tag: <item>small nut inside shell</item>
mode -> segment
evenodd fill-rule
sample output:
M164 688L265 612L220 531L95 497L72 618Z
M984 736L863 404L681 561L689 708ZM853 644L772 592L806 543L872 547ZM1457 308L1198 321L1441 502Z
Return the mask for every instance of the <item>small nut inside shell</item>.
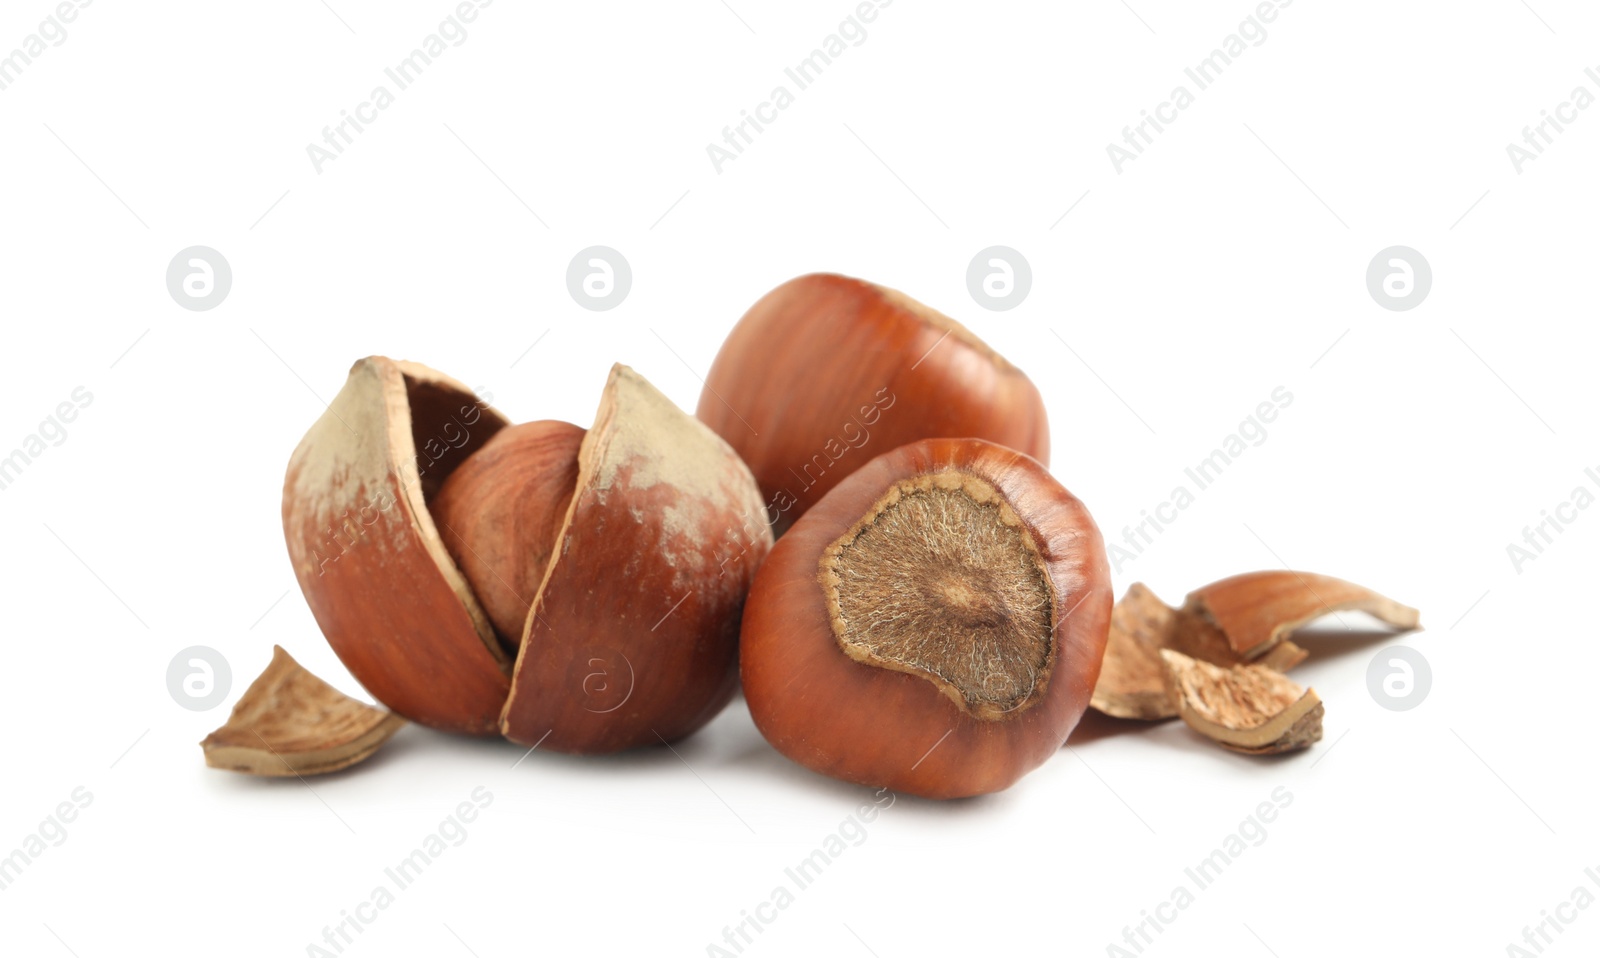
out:
M571 502L578 479L578 455L586 430L569 423L548 419L504 428L449 475L429 506L444 541L485 610L503 646L514 655L520 643L529 610L545 574L560 526Z

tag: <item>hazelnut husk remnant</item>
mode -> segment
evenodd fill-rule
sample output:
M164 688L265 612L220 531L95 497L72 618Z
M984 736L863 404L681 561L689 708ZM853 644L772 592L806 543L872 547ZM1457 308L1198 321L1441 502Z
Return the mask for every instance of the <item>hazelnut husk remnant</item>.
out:
M1049 430L1041 395L1028 377L959 323L897 291L843 276L816 273L785 282L752 306L725 341L707 376L696 414L739 452L759 482L770 519L780 534L846 476L879 455L916 440L941 437L975 437L1008 446L1049 464Z
M1060 748L1088 705L1104 648L1112 595L1102 539L1086 509L1033 458L979 439L934 439L909 444L873 460L835 486L780 539L753 584L744 615L740 666L747 701L760 732L781 752L802 765L843 780L938 798L970 796L1005 789Z
M303 776L337 771L365 760L406 723L398 716L347 697L301 667L284 649L275 646L272 662L237 701L226 724L209 734L201 743L208 766L260 776L275 777Z

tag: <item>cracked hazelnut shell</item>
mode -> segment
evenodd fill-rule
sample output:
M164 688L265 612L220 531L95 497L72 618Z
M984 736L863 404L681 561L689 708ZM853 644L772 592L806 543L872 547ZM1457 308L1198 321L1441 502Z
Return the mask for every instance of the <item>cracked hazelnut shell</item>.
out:
M526 622L500 727L510 741L578 753L601 753L681 738L705 724L727 704L736 689L739 623L748 587L772 542L753 477L734 452L703 424L683 412L634 371L619 364L610 374L593 427L584 435L578 455L576 483Z
M480 401L466 386L424 365L373 356L356 362L345 384L294 451L286 475L282 511L286 542L296 577L317 622L340 659L366 690L396 713L430 727L476 735L496 734L500 709L508 693L511 657L502 647L478 599L447 550L425 502L449 473L508 423L503 416Z
M1104 651L1113 596L1103 540L1087 510L1032 457L977 439L935 439L912 443L878 457L840 482L780 538L755 578L744 612L740 669L752 717L767 740L792 760L837 779L935 798L972 796L1006 788L1059 750L1088 705Z
M605 752L680 738L706 723L730 700L736 685L737 636L745 593L772 540L755 481L730 447L626 366L612 367L592 429L548 421L513 427L463 386L424 366L374 357L362 361L291 458L284 496L285 533L299 582L330 643L357 680L394 712L429 726L577 753Z
M959 323L895 290L840 275L812 274L783 283L752 306L726 339L707 375L696 414L740 453L758 481L775 529L780 534L846 476L875 457L910 442L937 437L975 437L1011 447L1049 465L1049 436L1046 412L1040 394L1028 377Z

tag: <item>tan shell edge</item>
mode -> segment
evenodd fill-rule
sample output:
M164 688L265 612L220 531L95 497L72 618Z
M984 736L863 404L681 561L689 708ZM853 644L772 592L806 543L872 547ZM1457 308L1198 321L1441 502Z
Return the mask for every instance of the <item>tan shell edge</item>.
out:
M446 547L425 501L415 458L403 458L396 471L402 476L406 506L421 536L425 547L453 592L460 598L486 648L509 675L512 660L502 647L486 614L467 580ZM466 396L476 397L475 391L453 377L420 363L406 360L393 360L393 364L405 378L446 388ZM409 408L409 398L403 377L399 383L401 406L408 411L402 423L399 416L391 418L391 449L416 451ZM480 401L485 414L498 419L502 428L510 421L495 408ZM385 386L386 394L394 388L393 383L386 379Z

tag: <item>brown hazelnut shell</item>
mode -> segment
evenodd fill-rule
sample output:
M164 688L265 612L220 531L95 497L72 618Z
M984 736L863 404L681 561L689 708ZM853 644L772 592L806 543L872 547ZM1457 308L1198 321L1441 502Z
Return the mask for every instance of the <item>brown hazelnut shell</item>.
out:
M1230 576L1189 593L1184 609L1212 623L1224 633L1232 649L1250 660L1269 652L1294 631L1324 615L1347 610L1364 612L1397 629L1408 630L1420 626L1420 612L1357 584L1326 575L1288 570L1266 570Z
M746 603L741 640L741 672L746 698L757 727L775 748L800 764L847 781L935 798L963 797L1003 790L1058 751L1086 709L1100 669L1112 604L1110 576L1102 539L1087 509L1030 456L978 439L933 439L914 443L877 457L838 484L780 538L756 578ZM916 477L946 474L976 477L991 486L1016 515L1042 566L1050 591L1051 648L1040 686L1023 706L983 718L927 676L864 663L846 654L834 630L821 565L826 550L867 516L896 485Z
M461 383L423 365L373 356L356 362L345 384L293 453L286 475L282 512L286 542L297 580L318 623L343 664L372 695L399 715L430 727L478 735L494 735L509 686L510 663L474 593L448 553L425 503L447 474L508 423Z
M506 737L518 743L574 753L604 753L681 738L705 724L730 701L736 686L739 625L746 591L772 541L755 481L733 450L700 422L679 409L632 369L613 366L594 422L579 448L577 486L552 550L552 558L529 614L500 726Z
M1016 449L1048 465L1049 431L1043 399L1030 379L959 323L895 290L840 275L812 274L783 283L752 306L726 339L707 376L696 414L740 453L758 481L779 534L846 476L876 456L912 441L943 436L977 437Z

